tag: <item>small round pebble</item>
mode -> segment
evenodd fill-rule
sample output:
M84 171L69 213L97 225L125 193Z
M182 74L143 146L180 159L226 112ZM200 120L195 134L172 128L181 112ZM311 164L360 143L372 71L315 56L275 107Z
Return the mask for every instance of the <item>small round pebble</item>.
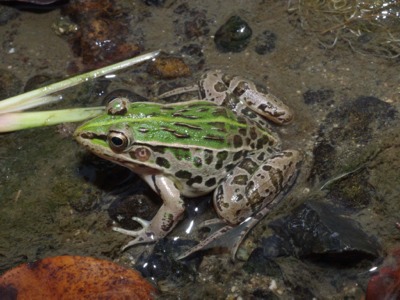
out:
M224 52L241 52L246 48L250 41L252 34L252 30L248 24L242 19L238 16L232 16L229 20L218 29L214 37L214 41L219 51Z

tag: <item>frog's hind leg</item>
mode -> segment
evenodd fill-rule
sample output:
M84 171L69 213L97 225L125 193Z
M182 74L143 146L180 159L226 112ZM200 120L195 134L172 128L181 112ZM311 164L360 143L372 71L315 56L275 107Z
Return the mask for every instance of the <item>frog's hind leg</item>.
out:
M288 150L279 152L264 160L260 160L262 152L256 152L245 158L233 169L224 182L217 187L214 194L214 206L218 215L229 224L235 225L244 221L258 212L265 207L276 202L279 198L293 183L297 176L301 159L301 154L295 150Z
M234 260L238 248L243 240L251 229L283 198L294 182L297 176L298 170L298 165L301 160L301 156L299 152L294 150L288 150L276 154L262 163L258 165L253 161L249 160L244 160L227 176L227 180L217 188L214 197L214 202L215 208L221 219L216 221L214 219L203 223L203 227L210 227L212 232L207 238L194 247L185 252L178 257L180 259L187 257L200 250L204 250L216 247L224 247L230 249L231 255L231 259ZM244 175L249 175L252 171L252 176L245 178Z
M257 90L257 88L254 83L250 81L239 76L236 76L230 79L229 86L229 91L236 96L252 110L263 116L273 122L280 125L289 123L293 119L293 115L289 107L275 96L270 93L263 93Z
M164 93L160 95L157 96L158 99L168 98L169 97L185 93L194 92L199 91L199 87L198 84L194 84L194 85L184 87L180 87Z

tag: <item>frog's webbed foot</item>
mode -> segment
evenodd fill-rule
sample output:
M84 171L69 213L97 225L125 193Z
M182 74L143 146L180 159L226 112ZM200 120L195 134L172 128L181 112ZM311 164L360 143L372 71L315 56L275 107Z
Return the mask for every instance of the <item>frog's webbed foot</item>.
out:
M208 237L192 248L178 256L178 259L183 259L198 251L209 249L216 247L222 247L230 249L231 260L235 262L236 253L240 245L249 232L264 216L270 212L272 206L265 207L255 214L236 226L228 225L220 219L212 219L201 223L202 227L208 227L213 231Z
M153 232L149 231L149 227L151 223L150 221L145 220L138 217L132 217L132 221L133 220L139 223L142 227L142 229L136 230L128 230L123 228L117 227L113 227L112 229L117 232L134 237L136 238L122 247L121 250L123 251L128 248L135 245L143 243L148 243L155 242L156 240L155 235Z
M177 259L183 259L198 251L203 250L210 249L216 247L222 247L230 249L231 259L233 262L235 259L236 253L241 243L248 233L260 220L270 209L269 208L265 208L252 217L248 218L237 226L228 225L221 220L217 219L214 219L203 222L201 227L206 227L210 228L212 233L205 239L195 246L187 251L179 255Z

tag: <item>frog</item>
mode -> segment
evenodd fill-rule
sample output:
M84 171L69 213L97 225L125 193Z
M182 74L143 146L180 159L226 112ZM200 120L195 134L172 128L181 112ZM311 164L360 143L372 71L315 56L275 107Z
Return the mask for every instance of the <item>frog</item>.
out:
M77 128L74 135L78 143L91 152L100 157L128 168L144 180L162 199L162 204L155 215L150 221L135 216L131 218L140 224L141 228L137 230L129 230L118 227L112 228L116 231L134 237L129 243L122 247L122 251L134 245L155 242L169 234L184 216L186 199L198 197L213 193L213 204L218 218L206 221L203 226L217 226L213 232L196 246L180 255L180 260L197 251L211 247L224 236L230 233L229 238L233 240L231 246L233 259L240 244L249 231L281 200L293 184L299 172L302 156L299 150L281 150L281 141L278 136L270 127L269 122L284 126L292 121L293 114L289 107L274 95L260 91L253 82L240 76L232 76L218 70L205 72L197 83L191 86L174 89L158 96L157 100L196 91L197 96L188 101L169 103L158 101L131 102L128 98L118 97L109 102L104 113L88 121Z

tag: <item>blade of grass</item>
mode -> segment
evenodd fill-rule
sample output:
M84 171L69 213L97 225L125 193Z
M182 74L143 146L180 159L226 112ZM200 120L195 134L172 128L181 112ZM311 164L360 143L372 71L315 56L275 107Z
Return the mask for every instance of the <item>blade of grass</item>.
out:
M92 118L104 112L104 107L91 107L89 108L79 108L49 111L27 112L0 114L0 133L27 129L37 127L48 126L68 122L78 122L90 118Z
M90 80L128 67L156 57L160 51L158 50L145 54L108 66L76 76L70 78L47 86L0 101L0 114L13 112L21 110L21 107L27 107L25 106L34 107L48 103L46 102L38 102L33 106L28 103L37 101L35 98L43 97Z

